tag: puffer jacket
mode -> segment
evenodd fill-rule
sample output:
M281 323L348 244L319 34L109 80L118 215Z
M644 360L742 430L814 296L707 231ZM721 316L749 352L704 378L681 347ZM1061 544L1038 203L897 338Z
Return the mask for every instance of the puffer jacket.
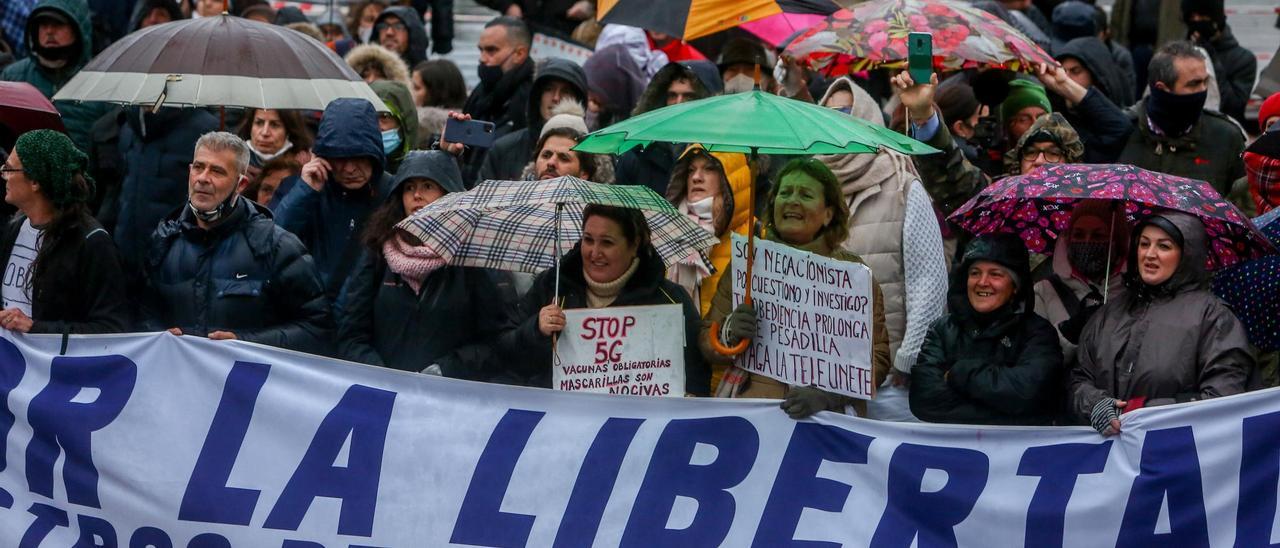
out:
M1062 356L1057 333L1051 325L1032 310L1029 258L1023 243L1012 234L979 237L970 243L959 265L953 270L949 298L952 312L933 322L912 372L910 391L910 409L916 417L927 422L973 424L1051 425L1060 413L1062 388ZM1009 302L999 309L985 314L977 313L969 303L967 281L969 267L980 260L996 262L1011 270L1022 281Z
M1162 217L1182 234L1181 259L1173 276L1158 288L1145 285L1139 278L1137 241L1146 222L1137 225L1130 245L1129 264L1135 265L1126 276L1129 291L1121 297L1110 301L1090 319L1081 336L1077 365L1070 372L1068 387L1070 410L1078 422L1088 423L1094 405L1104 398L1126 399L1145 397L1145 406L1155 406L1242 393L1256 363L1248 348L1246 330L1227 306L1209 290L1210 274L1204 269L1208 244L1204 228L1199 219L1183 213L1161 213Z
M1151 130L1146 110L1147 97L1129 110L1129 115L1135 126L1121 152L1117 163L1130 164L1145 169L1204 181L1208 182L1221 196L1228 196L1234 182L1245 175L1244 164L1240 159L1245 147L1244 137L1239 128L1224 115L1215 111L1203 110L1197 123L1187 134L1179 137L1170 137L1157 134Z
M587 100L587 79L582 67L570 60L557 58L550 58L538 65L529 94L525 114L529 126L514 131L497 139L484 158L476 183L488 180L518 180L524 166L534 158L536 145L544 122L541 113L541 95L554 79L567 82L576 93L576 100L585 106Z
M234 210L225 221L206 231L198 226L190 209L185 207L166 219L153 234L146 269L148 288L143 305L144 326L153 331L177 326L186 334L204 336L219 329L235 333L238 339L321 355L331 352L332 321L318 271L299 239L274 224L268 210L239 196Z
M700 147L690 147L677 163L673 171L666 197L669 202L678 207L687 199L689 170L694 159L701 157L710 158L721 179L721 189L716 201L720 207L713 207L714 235L721 240L711 250L708 255L715 270L701 281L700 297L698 302L700 315L705 315L708 311L719 280L728 269L732 253L731 233L747 235L750 229L750 205L752 187L749 169L745 155L735 153L709 153Z
M497 342L497 348L506 359L513 376L527 378L530 386L551 387L552 340L538 330L538 312L554 299L556 269L549 269L537 276L532 286L509 316L505 329ZM652 250L642 250L639 255L639 265L610 307L676 304L682 305L685 325L685 392L700 396L710 395L710 372L695 343L698 333L698 315L694 303L683 290L663 277L663 263ZM563 309L588 308L587 287L583 272L583 260L579 244L561 260L559 291Z
M370 40L377 42L378 38L378 31L388 17L396 17L407 27L409 42L406 51L400 54L401 58L410 69L427 58L430 41L424 24L421 15L412 8L405 6L391 6L384 10L375 21L374 34Z
M38 36L37 15L43 11L55 11L74 23L72 27L80 48L80 55L59 69L50 69L42 65L33 54L6 67L0 74L0 80L26 82L31 84L50 100L92 57L92 23L90 9L84 0L41 0L31 11L26 21L25 42L26 50L31 53ZM53 104L61 115L64 126L78 149L88 151L92 146L91 129L95 121L107 113L111 108L109 104L98 102L57 101Z
M616 171L617 180L622 184L648 186L660 195L665 195L672 171L682 148L672 143L656 142L644 147L636 147L619 156ZM632 115L636 116L666 106L667 91L673 81L687 78L692 84L695 98L700 99L711 95L708 85L711 74L704 74L706 67L712 70L715 78L719 78L718 71L707 61L673 62L662 67L652 78L640 98Z
M348 191L330 177L321 191L316 191L297 175L283 180L275 195L282 196L274 208L276 224L297 236L314 257L330 300L336 300L340 289L360 255L359 235L368 216L383 200L390 177L384 173L384 159L377 117L372 105L364 99L336 99L327 106L321 121L313 153L322 158L365 157L373 161L372 176L366 186Z
M418 141L419 124L417 111L408 87L401 83L388 80L378 80L369 85L384 103L398 123L401 140L401 145L391 153L386 156L386 171L395 175L406 154L413 149Z
M149 237L163 219L187 202L189 165L193 159L195 145L202 134L216 130L218 123L213 115L202 109L164 107L152 115L148 108L130 107L123 110L119 141L119 149L123 155L126 172L121 184L116 210L118 214L113 234L126 268L126 272L139 272L147 253Z

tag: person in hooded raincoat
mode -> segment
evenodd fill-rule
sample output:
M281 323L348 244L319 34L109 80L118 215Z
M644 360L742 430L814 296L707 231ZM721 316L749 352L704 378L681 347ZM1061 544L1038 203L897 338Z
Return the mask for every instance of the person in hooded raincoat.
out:
M411 93L406 85L388 80L378 80L369 85L383 101L390 112L378 113L378 118L383 150L386 160L386 171L392 174L396 173L401 162L407 153L414 148L418 140L419 125L417 111L412 99Z
M1130 244L1126 279L1127 293L1106 303L1090 320L1081 336L1077 364L1070 371L1068 383L1069 410L1076 420L1091 424L1105 436L1120 432L1119 414L1143 407L1206 399L1244 392L1255 363L1248 346L1245 328L1228 307L1209 290L1210 276L1205 267L1209 244L1201 220L1179 211L1154 215L1135 226Z
M427 58L430 41L420 14L409 6L391 6L384 10L376 19L371 40L399 55L407 67L413 67Z
M1104 42L1093 36L1074 38L1054 50L1055 58L1062 63L1069 76L1082 86L1095 88L1119 108L1127 108L1135 102L1133 85L1115 64L1111 52Z

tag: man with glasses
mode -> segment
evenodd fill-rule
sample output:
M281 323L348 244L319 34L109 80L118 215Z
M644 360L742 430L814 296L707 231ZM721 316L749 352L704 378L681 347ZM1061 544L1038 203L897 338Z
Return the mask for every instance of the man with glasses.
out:
M1018 141L1016 146L1005 154L1005 166L1010 174L1025 174L1042 165L1079 162L1084 153L1084 146L1078 134L1060 113L1050 113L1039 118L1031 125Z
M198 139L188 174L188 204L160 223L153 236L145 273L148 290L143 298L141 320L146 331L166 329L174 335L200 335L216 340L243 340L321 355L330 351L332 322L317 268L298 238L274 224L268 210L239 195L246 184L250 150L241 138L226 132L210 132Z
M393 6L383 11L378 17L374 26L372 40L400 56L410 68L426 60L430 40L420 15L411 8L404 6Z

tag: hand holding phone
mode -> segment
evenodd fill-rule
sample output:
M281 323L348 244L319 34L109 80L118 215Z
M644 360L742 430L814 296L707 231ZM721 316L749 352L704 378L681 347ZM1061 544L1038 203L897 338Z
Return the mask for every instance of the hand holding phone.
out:
M495 123L477 120L462 120L451 117L447 121L440 140L452 143L459 143L478 148L491 148L496 138L495 131Z

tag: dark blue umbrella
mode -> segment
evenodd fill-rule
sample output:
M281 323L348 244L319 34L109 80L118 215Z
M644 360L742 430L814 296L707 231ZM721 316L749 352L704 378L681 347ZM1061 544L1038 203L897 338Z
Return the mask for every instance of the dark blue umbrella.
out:
M1245 326L1251 344L1264 351L1280 350L1280 255L1269 255L1219 271L1213 279L1213 292L1226 302ZM1272 243L1280 245L1280 209L1273 210L1252 221Z

